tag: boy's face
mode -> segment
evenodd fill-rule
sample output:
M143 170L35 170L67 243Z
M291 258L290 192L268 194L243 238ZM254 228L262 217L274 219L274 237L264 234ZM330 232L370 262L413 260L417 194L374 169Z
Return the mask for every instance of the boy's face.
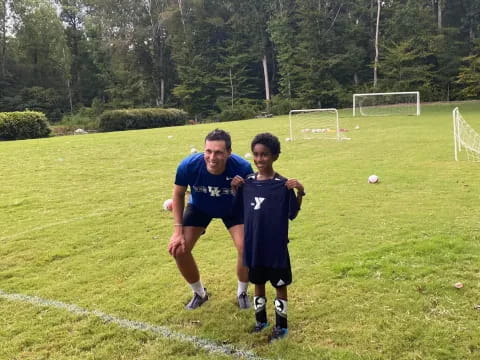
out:
M260 173L270 172L273 168L273 162L278 159L278 155L273 155L268 147L262 144L256 144L253 149L253 158L255 165Z
M226 149L225 141L220 141L216 140L212 141L205 141L204 158L208 172L214 175L218 175L222 174L225 170L227 161L230 155L231 155L231 151Z

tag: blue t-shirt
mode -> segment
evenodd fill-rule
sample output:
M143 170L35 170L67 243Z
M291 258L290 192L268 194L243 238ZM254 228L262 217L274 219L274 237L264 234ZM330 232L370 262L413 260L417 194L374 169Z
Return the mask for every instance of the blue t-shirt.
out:
M287 268L289 263L288 242L288 231L289 219L293 220L299 212L299 206L294 191L288 189L285 185L287 179L277 174L270 180L256 180L256 174L251 174L245 180L245 184L238 190L235 206L235 211L243 210L245 231L244 258L244 265L250 268L262 267L275 268Z
M227 159L226 168L223 174L217 175L210 174L207 169L203 153L198 153L185 158L179 165L176 173L175 184L181 186L190 186L191 195L189 201L193 205L210 216L215 218L219 218L227 216L231 214L234 197L230 185L233 178L238 175L244 178L253 172L252 168L249 162L237 155L233 154Z

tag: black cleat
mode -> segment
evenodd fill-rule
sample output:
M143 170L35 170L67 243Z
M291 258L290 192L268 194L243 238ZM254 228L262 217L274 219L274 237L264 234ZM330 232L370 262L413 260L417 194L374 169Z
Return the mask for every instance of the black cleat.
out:
M190 302L186 305L185 309L189 310L193 310L199 307L208 300L208 294L205 288L205 295L206 296L202 297L196 293L194 293L194 295Z
M269 342L272 342L283 338L287 336L288 332L288 328L282 328L278 326L274 326L272 334L269 337Z

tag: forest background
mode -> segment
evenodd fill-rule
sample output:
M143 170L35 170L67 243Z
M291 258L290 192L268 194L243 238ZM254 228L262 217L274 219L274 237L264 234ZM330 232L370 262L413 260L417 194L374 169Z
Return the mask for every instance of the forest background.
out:
M480 98L480 0L172 0L0 0L0 111L42 110L52 124L77 116L93 119L106 109L154 107L177 107L186 110L197 121L242 119L252 117L263 111L276 114L287 113L291 108L350 107L353 92L420 91L423 101L447 101Z

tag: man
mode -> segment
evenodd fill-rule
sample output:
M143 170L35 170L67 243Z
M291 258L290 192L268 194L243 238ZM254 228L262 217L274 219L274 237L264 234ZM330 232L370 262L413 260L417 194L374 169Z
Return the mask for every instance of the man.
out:
M232 214L233 198L232 190L230 185L233 178L238 175L244 178L249 174L253 173L252 167L247 161L231 152L231 139L228 133L218 128L206 135L204 154L195 154L184 159L177 168L172 200L173 202L174 232L170 239L168 251L175 259L179 270L192 289L193 297L185 308L191 310L196 309L208 300L208 294L201 281L199 271L192 254L192 250L196 242L206 229L213 218L221 218L229 232L237 250L237 274L238 280L237 299L240 309L250 308L250 302L247 295L248 277L248 270L243 264L243 253L244 229L242 216ZM185 194L189 185L191 194L187 207L185 209Z

